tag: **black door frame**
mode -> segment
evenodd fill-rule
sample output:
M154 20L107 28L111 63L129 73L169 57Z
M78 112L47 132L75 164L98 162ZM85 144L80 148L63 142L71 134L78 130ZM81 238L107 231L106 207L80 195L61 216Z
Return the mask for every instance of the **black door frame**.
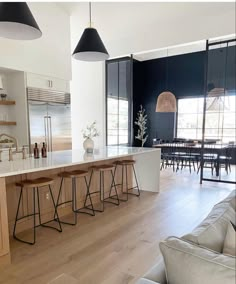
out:
M128 144L124 145L130 146L132 145L133 137L133 55L131 54L130 56L126 56L124 57L107 60L105 62L105 125L106 145L108 145L108 137L107 132L108 134L108 120L107 122L108 114L108 106L107 102L108 92L108 64L111 63L116 62L118 63L124 61L130 61L130 95L129 104L128 129ZM118 98L119 96L119 64L118 66ZM120 144L115 144L118 145Z
M236 184L236 181L230 181L218 179L205 178L203 177L204 163L203 155L204 153L204 149L205 131L206 111L206 102L208 90L207 86L208 84L208 58L209 58L208 54L211 46L225 44L227 44L227 48L229 47L229 43L236 42L236 38L228 40L220 41L209 42L209 40L206 41L206 48L205 65L205 69L204 88L204 102L203 115L202 134L201 150L200 171L200 185L204 181L218 182L230 184ZM225 72L224 77L225 75L224 82L224 88L226 88L226 69L225 67Z

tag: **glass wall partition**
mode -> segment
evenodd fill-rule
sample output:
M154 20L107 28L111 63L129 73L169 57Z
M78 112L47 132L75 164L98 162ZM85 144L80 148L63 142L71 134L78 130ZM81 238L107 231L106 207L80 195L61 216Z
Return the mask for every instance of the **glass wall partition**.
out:
M203 133L201 159L201 181L211 181L222 182L232 184L236 184L236 170L235 166L236 162L236 92L236 72L235 68L236 56L236 39L229 40L218 42L207 42L206 65L206 70L205 93L203 113Z
M131 127L132 123L132 62L132 58L128 57L112 60L106 61L106 139L107 145L131 145L132 129Z

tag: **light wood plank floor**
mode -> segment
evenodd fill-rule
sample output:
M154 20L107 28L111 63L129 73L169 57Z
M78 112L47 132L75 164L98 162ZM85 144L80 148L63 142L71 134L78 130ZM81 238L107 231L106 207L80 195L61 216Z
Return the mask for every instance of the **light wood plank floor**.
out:
M107 205L104 213L92 217L80 214L77 227L63 225L64 230L61 234L55 231L40 227L37 232L37 243L33 246L26 245L12 240L11 244L12 252L12 264L0 272L0 283L9 284L60 284L64 283L69 284L79 283L84 284L124 284L133 283L151 267L160 256L158 243L170 235L180 236L192 230L209 212L213 205L230 193L234 186L222 184L210 183L199 184L199 176L195 173L189 174L187 169L177 173L173 173L170 168L161 172L161 193L157 194L153 193L142 192L141 198L131 197L129 202L123 203L118 207Z

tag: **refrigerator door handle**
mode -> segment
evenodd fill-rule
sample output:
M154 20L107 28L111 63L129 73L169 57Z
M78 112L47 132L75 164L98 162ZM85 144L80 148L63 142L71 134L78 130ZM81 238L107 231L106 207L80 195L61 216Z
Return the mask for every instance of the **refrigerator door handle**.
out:
M48 127L47 116L44 116L44 124L45 138L45 143L48 143L48 140L47 142L48 138Z
M49 116L45 116L44 118L45 132L45 142L47 146L49 151L51 151L50 146L51 145L50 142L50 134L49 130L50 132L49 125L50 127L49 122Z
M48 130L49 134L48 136L49 136L50 150L51 152L52 150L52 129L51 116L48 116L49 126L49 132Z

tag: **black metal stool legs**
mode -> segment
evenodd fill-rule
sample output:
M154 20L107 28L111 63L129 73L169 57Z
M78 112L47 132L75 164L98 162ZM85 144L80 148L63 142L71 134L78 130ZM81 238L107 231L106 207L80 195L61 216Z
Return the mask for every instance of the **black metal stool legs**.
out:
M86 198L84 204L84 208L91 210L92 210L92 214L90 215L95 216L95 213L92 201L90 192L91 178L90 179L89 184L87 181L86 177L84 177L85 179L85 181L87 189ZM89 197L90 205L87 206L87 197ZM88 207L91 206L91 208Z
M138 193L137 194L133 193L128 193L134 195L135 195L139 197L140 195L140 191L137 178L136 171L134 165L132 165L133 170L136 183L136 186L130 189L137 189L138 191Z
M62 191L62 187L64 179L63 177L61 180L61 181L58 195L56 204L56 208L60 207L60 206L65 204L67 203L71 203L72 209L72 210L74 213L74 222L68 222L60 220L60 223L69 225L73 225L73 226L77 224L77 215L75 211L75 197L76 197L74 193L75 192L74 187L74 182L72 178L72 199L64 202L59 203L60 198ZM59 220L59 218L57 219L55 215L54 217L56 220Z
M95 214L92 202L90 195L90 191L89 190L91 180L88 184L86 176L84 176L84 179L86 187L86 197L84 203L84 207L80 208L77 208L77 191L76 182L76 178L75 176L71 178L72 184L72 199L59 203L60 198L62 191L62 187L64 178L62 177L56 205L57 208L62 205L66 204L67 203L71 203L73 214L74 212L74 222L59 221L61 222L61 223L69 225L76 225L77 223L77 214L79 213L86 214L91 216L95 216ZM87 204L87 200L88 196L90 200L90 205L85 205ZM91 212L84 211L84 209L90 210ZM91 208L88 207L91 206Z
M105 199L104 185L105 187L104 176L104 171L99 171L99 189L98 191L90 192L86 195L86 198L85 203L86 203L88 198L90 199L91 205L92 203L91 195L98 193L99 193L100 199L100 201L102 205L101 209L95 209L93 206L93 210L96 212L104 212L104 203L111 203L118 206L120 203L119 199L115 182L115 177L113 172L111 169L111 174L112 180L109 192L109 196L106 198ZM90 187L91 182L94 172L94 171L92 168L89 185ZM111 192L114 187L115 191L115 195L111 196ZM112 201L111 199L115 199L117 202ZM90 204L89 206L91 206Z
M119 205L120 203L120 201L118 195L117 188L115 182L115 172L113 173L112 169L111 172L112 180L109 193L109 197L105 199L104 198L104 202L113 203L111 204ZM114 187L115 193L114 195L111 195L112 190ZM114 199L118 202L117 203L110 200L108 199ZM104 181L104 175L103 177L103 183ZM103 187L104 189L104 186Z
M36 214L38 214L39 213L35 213L35 191L33 187L33 211L34 213L26 215L27 216L23 216L19 218L18 219L19 211L19 210L23 193L23 187L21 187L20 195L18 203L17 208L16 216L14 225L13 234L14 239L15 239L23 243L30 244L30 245L34 245L36 240L36 231L35 233L36 227ZM16 236L16 229L17 223L19 220L32 216L33 216L33 240L32 242L26 241Z
M39 195L39 188L37 187L32 188L33 192L33 213L26 215L23 216L19 218L19 210L22 199L23 193L23 187L21 187L20 195L17 207L16 217L15 220L13 232L13 237L17 240L24 243L32 245L34 245L36 241L36 228L40 226L43 226L49 228L54 229L60 232L62 232L60 221L57 214L57 210L54 199L52 193L50 185L49 184L49 189L53 204L55 211L54 215L56 215L58 219L59 227L59 229L48 225L45 225L55 220L53 219L44 223L41 222L40 202ZM33 216L33 240L32 242L28 241L26 241L16 236L16 231L17 223L19 220ZM39 217L39 225L36 225L36 215L40 216ZM37 200L38 212L36 212L36 202L35 200L36 196L36 192L37 194Z
M41 222L40 206L40 204L38 209L39 211L40 221L40 225L44 227L51 228L56 230L60 232L62 232L61 222L60 221L57 209L56 202L55 204L54 198L52 192L51 186L49 184L49 190L51 197L54 209L55 209L54 213L54 217L53 220L52 220L42 223ZM52 221L57 221L59 226L59 229L48 225L47 224ZM38 194L38 198L39 200L39 196Z
M86 189L86 197L84 203L84 207L77 209L76 206L76 178L74 178L74 189L75 199L75 203L74 212L79 213L86 214L91 216L95 216L95 212L93 206L92 200L90 194L90 181L89 184L88 184L86 176L84 176L84 178ZM87 206L87 197L89 197L90 205ZM93 212L91 212L83 211L86 209ZM91 208L88 207L91 206Z
M124 201L124 202L128 201L128 197L129 195L133 195L139 197L140 195L140 191L139 187L136 173L135 169L134 164L125 164L123 165L119 165L121 166L122 174L121 180L121 184L116 184L116 186L121 185L121 190L124 195L125 193L126 198L125 199L119 198L120 201ZM133 170L136 185L133 187L129 188L128 185L128 166L132 166L132 172ZM138 193L128 192L133 189L137 189ZM125 185L126 189L124 192L124 174L125 176ZM116 174L116 170L118 165L116 165L115 172Z

